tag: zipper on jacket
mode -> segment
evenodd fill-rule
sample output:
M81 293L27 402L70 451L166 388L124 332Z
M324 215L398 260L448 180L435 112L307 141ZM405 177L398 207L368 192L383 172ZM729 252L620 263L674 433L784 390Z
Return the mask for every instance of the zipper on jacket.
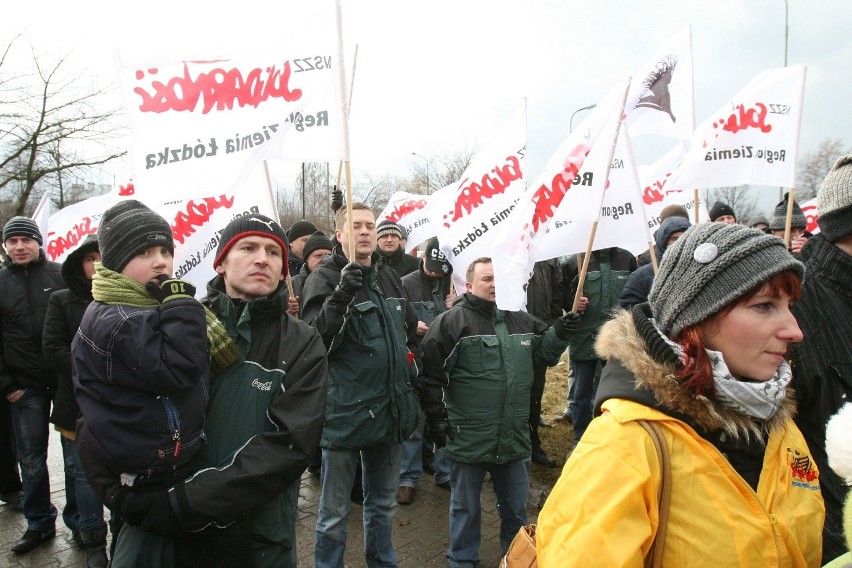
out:
M180 422L179 415L172 401L167 396L161 396L160 399L165 409L168 420L170 430L172 431L172 439L175 443L173 451L174 460L178 458L181 452L182 445L180 437ZM161 459L165 457L166 451L162 450L159 450L159 455Z

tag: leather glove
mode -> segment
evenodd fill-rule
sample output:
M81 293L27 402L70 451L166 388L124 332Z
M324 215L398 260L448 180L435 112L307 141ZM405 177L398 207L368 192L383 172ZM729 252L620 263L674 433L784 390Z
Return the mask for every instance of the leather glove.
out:
M580 314L573 312L569 312L556 320L552 326L557 336L558 337L563 340L568 340L576 333L579 328L581 318Z
M162 274L158 279L160 282L160 286L153 282L146 283L145 288L161 303L165 303L172 300L180 298L195 298L196 287L187 281L176 279L170 279Z
M168 536L176 536L184 533L177 516L173 510L167 489L149 490L135 490L127 488L122 488L123 495L119 497L118 512L127 524L139 527L146 531Z
M331 194L331 207L333 212L337 212L344 204L343 192L335 185Z
M427 433L426 437L428 442L434 443L437 448L442 448L446 445L447 439L452 440L454 439L454 434L452 428L447 419L440 419L436 420L432 419L427 419Z
M342 268L340 282L337 288L342 292L350 296L354 296L363 286L363 271L361 265L353 262L350 262Z

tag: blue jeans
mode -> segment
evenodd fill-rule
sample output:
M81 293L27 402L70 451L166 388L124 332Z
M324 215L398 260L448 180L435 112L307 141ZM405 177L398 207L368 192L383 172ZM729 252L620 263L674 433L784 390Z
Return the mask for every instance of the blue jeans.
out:
M381 445L359 450L331 449L323 448L321 480L322 488L316 526L315 563L317 568L342 568L347 536L347 525L351 504L350 497L355 474L356 464L360 453L362 467L364 543L366 563L368 567L397 566L396 554L392 544L393 515L396 508L396 494L399 478L402 444Z
M66 502L62 512L63 521L68 528L73 532L80 530L80 518L76 494L76 465L73 454L76 453L76 449L75 442L60 434L61 447L63 452L64 474L64 478L66 494Z
M402 444L401 470L399 481L399 486L416 487L423 473L422 449L425 424L425 416L421 409L418 419L418 424L411 436ZM434 453L435 457L435 483L440 484L450 480L449 466L441 449L436 448Z
M19 400L11 404L12 416L22 480L24 500L24 515L27 520L27 530L47 531L55 527L55 520L58 514L50 499L50 488L47 464L47 454L49 435L49 418L51 398L48 392L30 389L26 389Z
M588 361L577 361L571 360L572 374L574 378L574 385L572 390L574 397L571 403L570 410L574 433L574 445L579 441L592 419L594 394L595 390L595 372L600 360L596 359Z
M88 531L101 531L104 525L103 504L90 485L86 475L75 442L70 442L70 451L74 466L74 484L76 499L79 515L79 530ZM63 445L67 439L63 438Z
M486 471L490 472L492 484L495 493L497 509L501 519L500 542L504 554L520 528L527 523L527 500L529 488L529 469L532 458L528 457L503 464L483 463L466 464L449 459L451 477L451 492L449 518L450 536L450 544L446 555L450 568L471 568L480 561L479 550L481 539L481 511L480 496Z

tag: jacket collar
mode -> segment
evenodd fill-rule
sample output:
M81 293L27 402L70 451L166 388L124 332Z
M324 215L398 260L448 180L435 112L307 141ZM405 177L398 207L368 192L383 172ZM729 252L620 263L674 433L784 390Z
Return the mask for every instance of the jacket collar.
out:
M806 264L806 279L811 277L817 278L842 295L848 297L852 297L852 288L849 284L852 280L852 257L827 240L823 235L817 234L807 242L800 255L800 260Z
M247 301L245 307L249 312L253 321L263 321L282 317L287 307L286 303L287 292L286 281L282 281L273 293L268 296ZM207 287L208 293L203 303L209 306L214 313L224 319L236 318L238 310L235 302L227 295L222 275L218 275L209 281Z
M765 432L778 429L795 414L794 392L789 388L778 412L762 424L703 395L694 395L683 390L674 378L677 362L673 352L669 348L670 357L657 347L647 331L643 333L639 331L642 313L650 314L645 304L635 307L633 312L621 310L602 327L595 344L596 352L604 359L616 359L630 373L610 373L607 366L601 378L602 393L613 392L619 398L630 398L647 405L650 399L643 392L632 398L624 385L610 384L610 380L632 382L632 389L650 391L656 403L656 408L667 414L683 420L709 432L722 430L734 438L764 437Z

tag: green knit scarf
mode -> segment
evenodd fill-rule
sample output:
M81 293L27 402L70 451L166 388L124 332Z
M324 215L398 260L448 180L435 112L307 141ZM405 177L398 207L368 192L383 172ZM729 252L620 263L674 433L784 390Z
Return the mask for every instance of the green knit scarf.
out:
M120 304L138 307L156 306L161 303L149 293L144 286L120 273L105 268L98 264L92 283L92 294L94 299L100 302L108 304ZM240 359L238 348L228 334L224 326L213 313L205 307L211 379L230 365Z

